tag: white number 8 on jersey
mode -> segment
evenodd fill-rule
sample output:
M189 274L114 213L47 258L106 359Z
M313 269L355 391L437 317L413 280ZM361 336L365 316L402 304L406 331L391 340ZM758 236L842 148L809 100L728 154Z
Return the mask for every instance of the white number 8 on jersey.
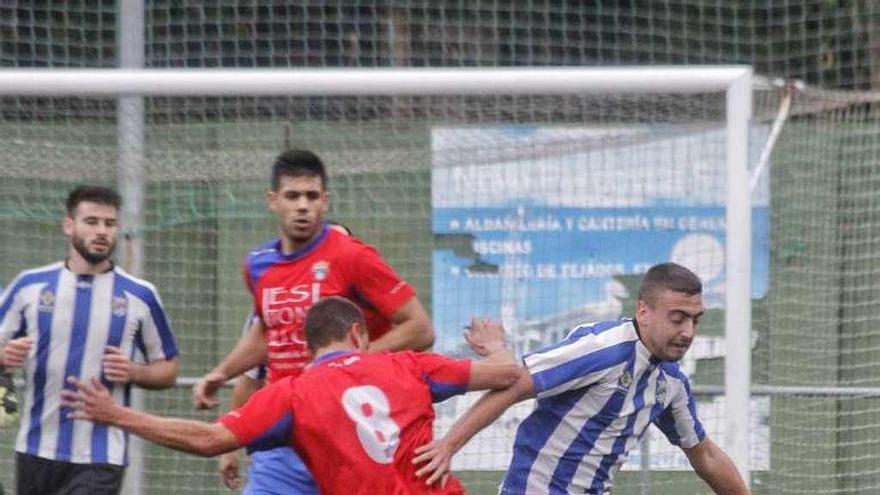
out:
M388 464L392 462L399 443L400 428L390 416L390 403L385 393L377 387L368 385L348 388L342 395L342 404L348 416L354 421L359 440L362 446L371 459L382 464Z

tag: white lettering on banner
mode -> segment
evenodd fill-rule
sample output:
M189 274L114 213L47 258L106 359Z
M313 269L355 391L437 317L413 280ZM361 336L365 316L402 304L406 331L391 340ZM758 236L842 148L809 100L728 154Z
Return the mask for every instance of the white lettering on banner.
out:
M532 244L530 240L516 241L474 240L473 245L473 250L479 254L501 255L518 254L529 254L533 252L532 248Z
M500 278L522 279L526 278L539 279L575 279L602 278L627 274L633 271L640 273L646 271L650 264L635 264L628 273L625 263L541 263L533 265L526 263L499 264L497 271L484 271L464 270L454 271L453 275L463 274L468 278Z
M725 231L725 221L724 217L683 216L683 217L678 218L677 225L680 230L689 231L714 231L721 232Z
M586 278L607 277L625 274L625 267L623 263L561 263L559 267L562 278Z
M650 221L647 216L639 215L628 215L624 216L583 216L578 218L578 229L581 231L614 231L637 230L646 231L651 229Z
M531 217L525 217L517 215L510 215L508 216L475 218L473 217L467 217L464 222L464 230L471 232L504 231L563 231L562 223L559 218L553 215L543 215Z

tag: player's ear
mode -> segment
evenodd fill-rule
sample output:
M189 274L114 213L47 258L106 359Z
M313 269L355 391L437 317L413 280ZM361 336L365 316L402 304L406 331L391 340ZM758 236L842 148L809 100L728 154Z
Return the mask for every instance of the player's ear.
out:
M328 191L324 190L322 193L322 215L326 215L329 209L329 204L330 196Z
M272 211L276 211L275 203L276 203L278 192L271 189L267 191L266 196L267 207Z
M71 237L73 233L75 221L71 216L65 215L63 219L62 226L63 232L66 237Z
M361 322L354 322L350 329L350 338L355 348L361 351L366 351L369 344L369 338L365 328Z
M636 315L637 321L641 322L645 322L649 316L650 311L651 309L649 304L645 300L639 299L637 302L636 311Z

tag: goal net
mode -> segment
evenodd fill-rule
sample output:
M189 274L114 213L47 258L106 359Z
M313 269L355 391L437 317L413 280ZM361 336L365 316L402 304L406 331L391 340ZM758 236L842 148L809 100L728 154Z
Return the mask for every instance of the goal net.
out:
M158 286L179 339L183 384L205 372L234 346L250 302L239 276L242 256L276 234L274 217L264 207L270 163L283 148L314 149L329 165L332 219L349 226L357 237L377 246L431 310L437 334L435 351L467 357L460 330L476 315L502 320L519 355L558 340L575 324L633 314L639 276L652 264L673 259L692 268L704 279L707 309L699 337L683 365L698 386L701 415L709 433L723 445L729 434L724 389L725 305L735 278L727 276L730 132L728 82L712 82L717 73L748 74L741 69L669 70L604 71L501 71L417 73L414 86L404 84L413 72L386 73L395 86L374 86L373 95L355 96L357 82L326 90L345 74L314 72L320 85L299 79L289 87L320 88L308 96L235 96L146 96L141 129L112 97L58 96L60 89L44 88L51 96L9 96L3 98L2 229L2 278L7 281L21 268L45 264L64 255L65 242L58 228L64 197L72 185L85 182L115 185L144 199L128 213L119 259ZM512 409L461 452L454 466L473 493L492 492L509 461L515 427L533 405L527 402ZM617 481L622 488L687 493L705 489L687 468L686 459L652 430L644 447L633 455ZM143 493L212 492L222 490L213 462L151 446L143 446L143 474L135 488ZM770 196L765 175L741 208L752 223L746 234L755 240L743 255L752 281L745 296L766 301L769 287ZM748 459L757 482L771 473L771 401L757 396L744 404L751 409ZM86 84L73 83L71 93L153 91L150 77L158 77L167 92L175 93L174 73L136 75L134 88L120 90L114 74L51 73L50 86L67 76L93 78ZM187 385L169 391L145 393L145 408L162 413L209 419L214 415L192 413ZM740 159L744 178L746 158L755 161L769 128L758 121L746 128L743 120ZM476 398L468 395L437 406L437 428L442 433ZM23 93L40 92L40 73L20 73ZM527 90L534 84L559 75L562 89ZM756 349L770 345L757 330L742 345ZM11 452L12 433L3 433L5 452ZM349 72L372 80L382 72ZM479 83L449 82L460 74ZM294 73L269 73L273 81ZM237 74L213 72L212 79ZM337 91L351 96L315 95Z
M612 93L452 95L288 96L151 96L144 99L144 127L131 127L115 96L18 95L5 91L0 98L0 285L6 285L18 271L61 259L66 243L59 230L64 198L72 186L86 182L122 186L130 205L142 193L140 215L129 216L118 259L157 285L177 334L182 356L181 385L169 391L146 393L144 407L155 412L211 420L216 414L192 412L189 384L232 348L249 305L239 272L244 252L276 234L274 217L264 208L269 166L281 149L298 146L316 151L330 167L331 217L379 250L416 289L435 321L438 351L461 355L460 329L473 315L491 315L504 321L520 353L557 339L575 322L632 313L638 274L650 263L672 259L693 267L706 281L709 312L683 366L695 383L702 419L712 437L729 448L725 379L747 373L753 382L746 431L748 467L755 494L848 494L880 491L880 361L877 351L880 305L880 205L880 94L854 90L880 87L876 35L880 30L880 3L862 1L753 3L664 0L631 2L436 2L343 2L332 5L274 6L239 1L192 7L170 2L146 2L144 66L174 68L501 66L748 63L759 73L804 79L809 85L793 93L791 113L751 194L748 298L752 308L751 333L742 347L751 357L750 369L725 370L727 261L725 138L727 113L723 91ZM0 7L0 82L15 67L116 67L120 57L116 26L123 1L99 0L87 2L8 2ZM617 494L706 493L706 488L656 430L651 429L617 478ZM220 482L215 463L145 444L138 461L143 470L131 493L230 493ZM471 493L493 493L509 459L513 430L533 405L524 402L472 441L456 459L455 469ZM747 162L757 163L785 94L775 85L759 84L754 89ZM11 491L15 426L0 429L0 485ZM438 432L444 431L475 398L471 395L438 405Z

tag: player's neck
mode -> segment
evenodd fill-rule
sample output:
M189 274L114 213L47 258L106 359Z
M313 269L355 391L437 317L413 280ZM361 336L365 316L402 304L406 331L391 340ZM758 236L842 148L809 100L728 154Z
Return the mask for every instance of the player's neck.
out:
M89 263L73 248L65 261L65 266L72 272L79 275L95 275L105 273L109 271L113 268L112 262L108 259L96 264Z
M654 356L652 347L650 343L645 339L643 333L644 329L640 326L637 315L632 320L635 330L639 340L646 349L650 352L652 357Z
M314 235L304 240L300 240L292 239L286 235L282 235L280 239L281 241L281 251L283 255L287 256L292 254L311 242L319 236L321 232L320 228Z
M318 359L323 356L329 354L339 352L345 352L349 353L358 352L358 350L352 346L350 342L332 342L326 346L319 349L315 351L314 359Z

